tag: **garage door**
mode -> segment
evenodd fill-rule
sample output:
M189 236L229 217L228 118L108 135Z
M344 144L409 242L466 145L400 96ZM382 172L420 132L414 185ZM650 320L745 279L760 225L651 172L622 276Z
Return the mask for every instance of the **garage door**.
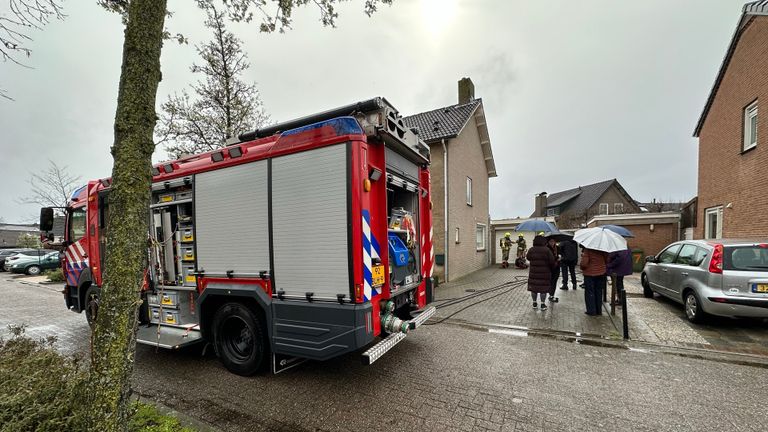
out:
M506 232L510 232L513 243L518 239L518 233L510 229L506 230L496 230L494 235L496 252L495 255L495 264L501 264L502 260L502 254L500 246L500 240L502 239ZM526 241L526 245L529 249L532 245L534 236L534 232L524 232L524 237ZM516 256L517 245L514 243L510 252L510 262L514 262L514 259Z

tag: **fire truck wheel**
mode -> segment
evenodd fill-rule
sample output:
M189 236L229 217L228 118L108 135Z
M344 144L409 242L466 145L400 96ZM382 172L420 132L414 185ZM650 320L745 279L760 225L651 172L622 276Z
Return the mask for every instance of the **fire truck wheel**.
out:
M217 355L223 364L229 371L242 376L250 376L257 372L265 363L266 356L264 331L261 323L257 316L246 306L240 303L226 303L218 309L213 320L213 328L214 344Z
M93 327L96 321L99 305L99 291L98 287L90 286L86 292L85 299L85 307L84 309L87 321L89 326Z

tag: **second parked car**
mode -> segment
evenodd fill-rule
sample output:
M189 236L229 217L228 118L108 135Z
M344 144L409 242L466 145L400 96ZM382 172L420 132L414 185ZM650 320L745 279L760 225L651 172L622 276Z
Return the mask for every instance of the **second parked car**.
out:
M31 275L38 275L44 270L60 268L61 258L61 253L54 251L42 256L17 255L18 258L9 263L9 270L14 273L25 273Z
M693 322L700 322L707 314L732 317L757 317L768 318L768 241L718 240L709 241L699 240L674 242L656 256L646 258L646 264L641 274L641 279L645 296L650 297L657 293L683 304L687 318Z

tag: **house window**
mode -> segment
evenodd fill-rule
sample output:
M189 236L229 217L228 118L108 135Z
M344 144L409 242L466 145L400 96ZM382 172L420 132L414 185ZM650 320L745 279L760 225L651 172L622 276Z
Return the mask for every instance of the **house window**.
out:
M466 190L466 199L467 205L472 206L472 179L469 177L467 177Z
M559 211L559 207L553 207L555 208L551 208L547 209L547 216L558 216L560 212Z
M460 243L460 229L461 228L457 227L455 229L455 243L458 244Z
M743 151L746 151L757 146L757 129L758 109L757 100L745 108L744 113L744 132Z
M484 251L486 248L486 236L487 228L485 224L478 223L476 226L476 251Z
M605 215L609 214L609 207L608 203L600 203L599 206L599 214L601 215Z
M723 212L723 206L706 209L705 214L705 239L718 239L722 238Z
M622 214L624 211L624 207L623 203L614 203L614 214Z

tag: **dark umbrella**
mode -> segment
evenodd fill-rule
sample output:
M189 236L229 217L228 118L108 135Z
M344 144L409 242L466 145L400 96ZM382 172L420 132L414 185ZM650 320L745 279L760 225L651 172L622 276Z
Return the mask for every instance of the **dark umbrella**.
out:
M601 225L600 228L606 229L614 232L625 238L633 238L634 236L632 232L626 228L622 226L609 224L610 225Z
M546 233L551 232L558 232L557 228L552 224L548 222L541 220L530 220L523 222L516 227L514 231L521 232L525 231L538 232L542 232L542 231Z
M571 234L566 233L558 231L554 232L550 232L544 236L548 239L553 239L557 242L573 239L573 235Z

